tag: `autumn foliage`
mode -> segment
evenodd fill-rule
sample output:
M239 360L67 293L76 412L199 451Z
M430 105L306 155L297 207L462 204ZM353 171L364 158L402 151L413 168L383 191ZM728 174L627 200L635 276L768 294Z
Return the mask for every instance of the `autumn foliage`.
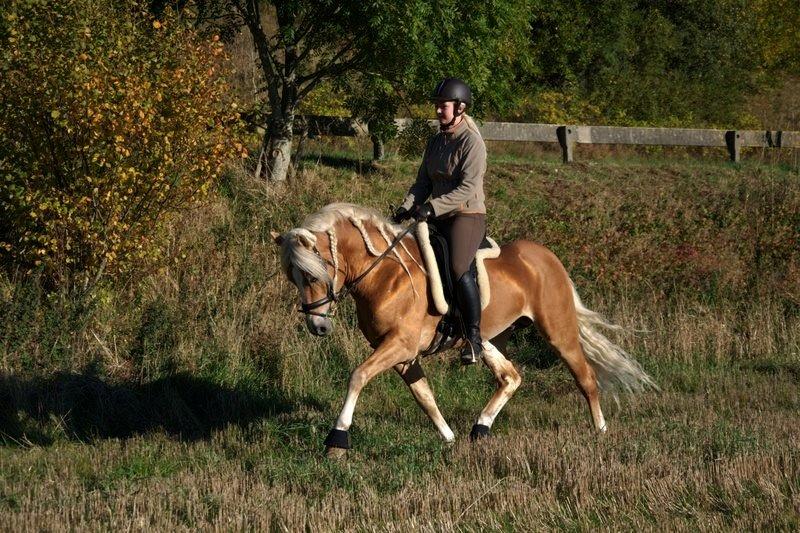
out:
M5 269L26 273L39 272L55 284L94 281L103 275L118 276L151 264L163 255L163 227L171 212L194 205L206 195L225 161L241 147L233 138L237 107L226 100L227 89L221 73L223 50L218 38L203 39L173 15L154 21L138 3L94 0L12 0L0 12L0 224L0 258Z

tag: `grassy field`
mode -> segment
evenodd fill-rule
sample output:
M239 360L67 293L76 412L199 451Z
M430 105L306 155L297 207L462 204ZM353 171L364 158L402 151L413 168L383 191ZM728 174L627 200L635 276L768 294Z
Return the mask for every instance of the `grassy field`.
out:
M617 338L653 376L663 391L603 402L610 429L602 438L592 433L587 409L566 369L533 333L516 337L508 351L523 375L523 384L494 425L494 438L471 445L465 437L494 386L485 368L459 368L454 353L428 359L424 365L445 417L460 437L454 447L445 446L395 374L382 376L366 387L356 410L351 454L341 463L323 459L321 442L338 413L350 370L370 352L354 325L352 302L344 304L331 338L311 338L294 309L295 291L281 275L269 230L293 228L308 213L331 201L351 201L383 209L398 202L414 175L415 163L393 159L375 168L343 152L312 146L304 168L289 189L268 188L233 168L214 201L174 222L169 265L132 284L102 288L87 299L71 294L42 295L36 283L0 277L0 530L103 528L331 530L453 530L610 529L797 530L800 526L800 182L796 168L753 161L740 165L660 157L590 160L563 167L553 156L495 155L487 179L491 234L500 242L525 237L544 243L562 258L586 304L630 329Z

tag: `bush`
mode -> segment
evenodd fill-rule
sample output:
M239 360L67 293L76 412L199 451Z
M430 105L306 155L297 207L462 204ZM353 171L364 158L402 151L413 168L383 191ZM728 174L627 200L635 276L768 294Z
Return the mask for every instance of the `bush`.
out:
M39 273L56 286L94 280L104 274L118 276L151 264L163 255L163 226L170 213L201 201L237 146L232 137L238 115L233 104L226 101L226 86L221 75L223 50L218 38L205 41L172 14L155 21L138 2L106 0L12 0L0 9L0 112L0 260L5 269Z

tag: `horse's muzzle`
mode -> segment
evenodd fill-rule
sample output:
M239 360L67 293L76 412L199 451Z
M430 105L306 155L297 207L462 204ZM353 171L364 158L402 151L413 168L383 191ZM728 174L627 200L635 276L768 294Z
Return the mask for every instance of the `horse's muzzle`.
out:
M312 334L318 336L326 336L333 330L333 323L329 318L310 315L306 317L306 323L307 327Z

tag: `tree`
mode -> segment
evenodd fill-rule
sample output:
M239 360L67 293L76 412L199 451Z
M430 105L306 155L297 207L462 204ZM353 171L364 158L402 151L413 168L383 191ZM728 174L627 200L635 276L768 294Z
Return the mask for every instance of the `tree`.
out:
M289 170L295 116L299 103L326 80L341 81L348 75L359 74L386 94L396 93L380 112L382 117L397 108L399 92L416 99L430 89L436 80L446 75L457 75L473 83L478 93L499 94L509 86L514 70L507 67L515 58L525 37L527 0L468 1L431 3L423 0L394 1L326 0L261 1L255 0L200 0L196 6L204 19L213 17L240 28L246 28L252 37L265 81L267 126L258 162L258 174L274 181L284 181Z
M753 4L759 27L759 40L763 45L763 59L764 67L769 71L781 71L795 76L800 75L800 30L800 3L795 0L758 0Z
M760 54L753 8L747 0L694 0L689 2L624 0L611 0L599 3L588 0L580 0L568 4L555 0L537 0L531 14L532 29L533 67L526 76L526 83L540 91L556 91L573 96L597 109L601 118L613 123L669 124L673 122L701 124L736 124L741 101L755 86Z
M433 21L421 25L414 33L405 35L404 45L393 48L392 53L400 52L399 57L389 53L375 60L375 67L371 73L357 72L347 78L345 92L348 96L348 104L354 115L367 120L375 149L374 158L378 159L384 143L398 133L393 121L398 112L408 113L413 104L427 103L431 91L443 77L455 76L464 79L471 87L475 99L469 113L480 116L506 112L515 106L524 94L518 83L518 74L529 68L528 20L530 5L528 0L503 0L491 2L450 1L438 3L427 16Z

